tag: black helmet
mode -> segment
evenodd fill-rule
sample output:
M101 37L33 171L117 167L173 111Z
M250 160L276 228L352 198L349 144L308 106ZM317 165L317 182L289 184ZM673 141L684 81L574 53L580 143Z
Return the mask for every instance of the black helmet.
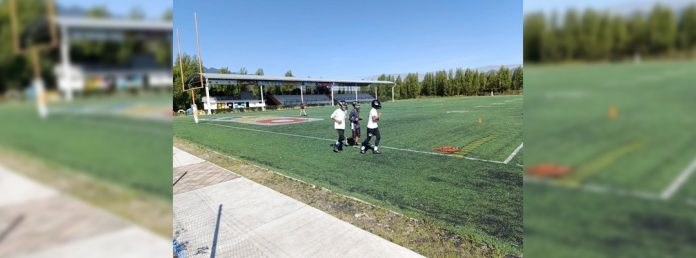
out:
M372 101L371 106L376 109L381 109L381 104L379 100L376 99Z
M360 106L359 102L356 101L352 102L353 109L354 108L360 108Z
M339 100L338 104L339 104L340 107L345 108L347 107L347 103L343 100Z

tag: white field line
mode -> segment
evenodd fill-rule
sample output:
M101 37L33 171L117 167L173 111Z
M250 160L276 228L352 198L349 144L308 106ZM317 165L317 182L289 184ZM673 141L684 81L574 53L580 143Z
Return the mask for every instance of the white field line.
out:
M692 206L696 206L696 200L694 199L687 199L686 203L687 201L687 205L688 204Z
M484 162L500 164L506 164L501 161L490 160L471 157L464 157L447 154L432 152L422 151L407 149L385 146L380 146L380 148L396 150L416 153L427 154L431 155L452 157ZM327 141L335 142L335 139L331 139L309 136L293 134L261 130L257 129L247 128L225 125L214 123L201 123L205 124L236 129L258 132L268 133L273 134L296 137Z
M681 187L696 170L696 159L694 159L680 174L661 194L660 197L665 200L670 199Z
M508 164L514 157L522 148L523 147L523 143L522 143L506 158L503 162L504 164Z
M533 183L557 187L562 187L572 189L578 189L590 192L598 193L603 194L611 194L621 196L625 196L632 197L649 200L663 200L658 194L649 192L641 191L633 191L617 189L605 186L598 185L594 184L586 184L579 186L564 185L552 180L545 179L533 177L524 176L524 183Z

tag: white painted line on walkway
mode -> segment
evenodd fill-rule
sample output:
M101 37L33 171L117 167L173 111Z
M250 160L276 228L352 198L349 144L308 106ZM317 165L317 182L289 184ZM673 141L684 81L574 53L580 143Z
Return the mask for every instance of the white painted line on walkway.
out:
M696 159L694 159L680 174L661 194L660 197L665 200L670 199L674 195L696 170Z
M506 158L503 162L504 164L508 164L514 157L522 148L523 147L523 143L522 143Z

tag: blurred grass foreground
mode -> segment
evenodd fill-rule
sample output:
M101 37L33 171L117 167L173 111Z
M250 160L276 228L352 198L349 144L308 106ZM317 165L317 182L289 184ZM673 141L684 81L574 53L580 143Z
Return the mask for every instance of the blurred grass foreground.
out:
M696 67L696 3L688 5L656 5L645 11L622 13L592 9L581 11L570 9L560 18L557 12L527 13L525 20L525 69L526 77L524 138L526 150L524 200L525 256L538 257L696 257L696 167L696 118L696 86L694 82Z
M63 6L58 0L56 23L58 34L58 45L39 54L40 76L45 85L48 116L43 120L36 111L37 91L31 84L33 77L31 60L13 50L9 1L3 0L0 4L0 79L0 166L46 186L108 211L127 221L134 222L166 238L171 235L171 98L171 10L167 10L160 19L146 19L142 10L135 7L129 16L113 15L104 6L90 7ZM20 46L30 48L42 39L39 35L47 32L39 29L29 33L35 21L41 21L48 12L45 0L16 0ZM40 232L42 225L32 224L30 218L19 224L18 236L33 226ZM5 239L7 251L12 255L12 232L8 231ZM68 228L57 227L43 233L69 234ZM41 238L31 237L29 242L34 241L41 247ZM18 187L2 189L11 195ZM105 228L114 227L107 223L97 224ZM68 206L52 207L54 212ZM7 255L3 250L0 242L0 256ZM171 6L171 2L161 1L164 6Z

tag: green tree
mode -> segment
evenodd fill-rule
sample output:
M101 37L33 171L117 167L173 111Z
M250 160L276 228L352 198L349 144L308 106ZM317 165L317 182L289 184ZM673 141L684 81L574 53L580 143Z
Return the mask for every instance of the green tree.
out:
M590 60L598 58L599 41L599 37L601 26L601 19L599 14L595 10L591 9L587 9L583 14L582 19L582 25L579 40L580 46L578 50L578 54L585 59L590 59Z
M105 6L95 6L87 10L86 15L86 16L96 18L107 18L111 17L111 14Z
M498 91L499 87L499 84L497 71L489 71L487 74L488 80L487 78L487 82L486 93L489 93L491 91Z
M556 12L552 12L547 28L543 31L542 35L541 52L541 60L546 61L559 61L563 53L561 52L562 48L561 41L559 41L560 37L560 29L558 29L558 25L557 16Z
M432 73L428 72L429 73L425 73L422 83L421 94L421 96L431 96L434 91L434 77Z
M470 69L466 69L464 73L464 83L465 95L473 95L475 91L475 71L474 71Z
M196 56L191 56L184 54L181 58L181 62L179 62L179 58L177 58L173 67L172 66L173 82L173 111L182 110L187 110L191 103L190 91L182 91L182 80L186 83L185 79L198 74L198 65ZM195 90L197 104L202 108L201 95L201 89ZM185 85L186 89L200 87L200 85ZM180 67L183 67L183 72L184 76L182 78Z
M559 47L561 54L561 59L568 60L575 58L578 46L578 40L580 33L580 22L578 12L573 8L566 10L561 31L559 33Z
M677 33L677 25L675 17L671 8L657 4L653 8L648 20L648 37L651 53L656 54L672 51L675 46Z
M692 4L685 8L681 16L678 27L679 33L679 47L684 50L693 49L696 45L696 4Z
M631 31L628 50L632 54L641 54L646 52L648 44L647 33L647 29L645 19L642 13L634 13L629 20L628 28Z
M498 84L500 88L500 92L505 92L511 89L512 87L512 76L509 69L505 66L501 66L501 67L498 71Z
M162 15L161 19L165 21L171 22L173 19L173 12L171 8L168 8Z
M255 71L255 75L263 76L264 74L264 70L262 68L258 68L256 72Z
M611 19L611 31L613 46L611 53L615 59L632 54L627 50L629 49L630 39L628 32L628 25L623 17L618 16Z
M417 98L420 94L420 84L418 80L418 74L416 73L408 73L406 77L404 83L405 86L407 90L407 98Z
M514 69L512 76L512 89L515 90L519 90L523 89L523 80L524 82L523 73L523 69L522 67L518 67Z
M396 99L402 99L402 96L405 95L404 92L404 87L402 79L400 75L396 78L394 87L394 94Z
M601 14L600 15L599 28L598 32L597 39L596 59L607 59L612 55L612 51L614 42L614 35L612 35L611 16L606 12Z
M541 54L543 40L546 29L546 21L543 12L537 12L526 15L524 19L523 48L523 54L525 62L540 62L542 57L542 52Z
M140 8L139 7L135 7L133 8L132 8L129 14L128 18L132 20L143 20L145 19L145 15L144 11Z
M456 92L456 95L461 95L465 94L464 85L465 85L464 78L464 70L460 68L456 69L455 74L453 80L454 87Z
M447 80L447 72L444 70L440 70L442 71L437 71L435 74L435 91L433 95L444 96L446 96Z

